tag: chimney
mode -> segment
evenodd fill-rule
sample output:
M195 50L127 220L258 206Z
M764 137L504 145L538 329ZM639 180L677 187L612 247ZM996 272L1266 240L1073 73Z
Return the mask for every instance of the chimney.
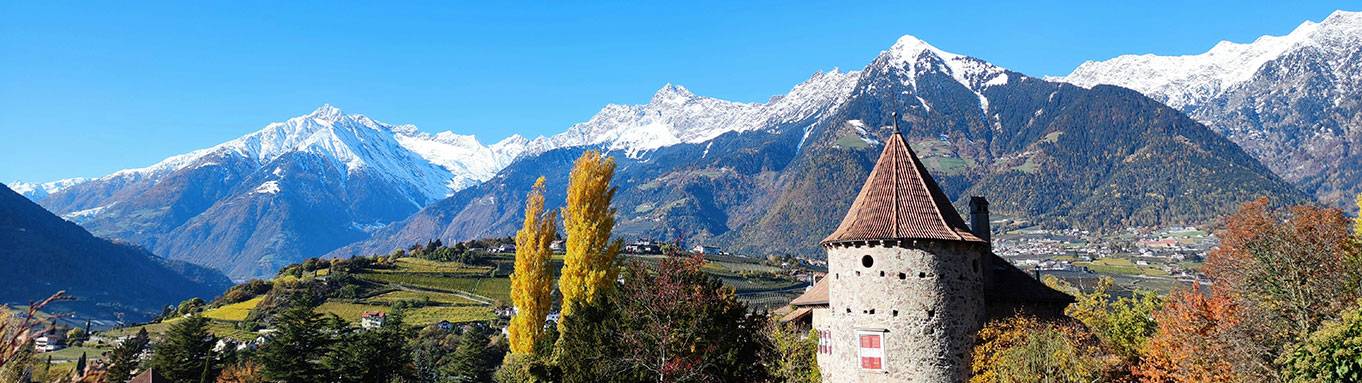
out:
M970 215L970 227L972 232L978 237L991 245L991 234L990 219L987 200L981 196L972 196L969 201Z

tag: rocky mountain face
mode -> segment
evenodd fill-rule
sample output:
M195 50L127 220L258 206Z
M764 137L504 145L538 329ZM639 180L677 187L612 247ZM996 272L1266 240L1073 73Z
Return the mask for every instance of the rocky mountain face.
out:
M276 123L248 135L213 147L172 157L147 168L125 170L107 176L66 185L39 199L46 208L80 224L96 234L136 243L170 259L183 260L221 270L236 279L272 275L280 266L325 253L368 236L368 231L405 218L432 202L491 177L524 150L526 140L517 136L487 147L473 138L446 132L434 135L422 133L411 126L385 124L361 115L347 115L328 105L309 114Z
M162 259L138 247L97 238L77 225L57 217L4 185L0 185L0 265L0 304L29 304L64 289L75 300L58 302L54 307L59 311L70 311L92 318L110 320L120 317L132 321L146 320L161 313L162 308L195 296L210 300L232 285L231 281L219 272L183 262Z
M562 206L570 164L583 150L603 150L619 160L617 180L618 235L713 244L744 252L819 254L817 242L835 227L864 180L892 126L891 112L899 112L908 140L953 200L973 195L989 196L995 213L1020 217L1046 225L1099 229L1206 222L1261 194L1299 202L1306 197L1226 139L1181 113L1139 93L1112 86L1081 87L1029 77L974 58L945 52L908 35L860 71L820 73L783 96L764 104L727 103L697 96L674 86L663 87L647 106L608 106L590 122L576 125L561 137L586 137L528 152L489 181L461 191L371 235L370 239L332 252L337 256L377 253L436 238L447 241L512 234L517 227L526 192L537 176L547 176L549 207ZM611 139L641 132L650 135L648 140ZM650 145L659 137L675 137L665 145ZM599 135L575 132L618 132Z
M1264 36L1245 44L1222 42L1204 54L1183 56L1127 55L1105 61L1084 63L1068 76L1058 79L1080 85L1112 84L1137 90L1184 112L1235 142L1275 172L1326 204L1353 210L1352 199L1362 191L1362 12L1337 11L1318 23L1306 22L1286 36Z

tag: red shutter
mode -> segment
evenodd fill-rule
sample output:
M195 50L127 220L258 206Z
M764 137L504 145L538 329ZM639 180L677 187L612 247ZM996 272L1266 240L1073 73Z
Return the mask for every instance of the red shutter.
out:
M861 368L866 369L878 370L883 369L883 359L882 338L883 334L863 334L858 335L859 343L859 353Z

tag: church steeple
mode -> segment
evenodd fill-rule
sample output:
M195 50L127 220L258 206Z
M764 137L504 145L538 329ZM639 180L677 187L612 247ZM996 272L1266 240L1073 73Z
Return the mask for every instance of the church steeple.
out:
M913 151L906 142L898 126L898 114L894 113L894 131L857 197L837 230L821 242L825 244L846 241L902 239L925 239L972 242L985 242L973 234Z

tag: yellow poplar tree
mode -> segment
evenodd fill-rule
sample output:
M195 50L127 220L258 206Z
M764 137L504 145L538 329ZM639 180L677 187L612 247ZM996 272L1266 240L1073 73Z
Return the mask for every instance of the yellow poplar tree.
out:
M1362 193L1358 194L1356 203L1359 210L1359 214L1355 224L1354 235L1359 238L1362 238Z
M594 151L588 151L577 160L571 172L567 192L567 203L564 209L564 228L567 235L564 263L559 281L559 289L562 295L562 316L570 315L574 304L581 302L590 302L613 288L618 272L617 256L622 245L621 241L610 239L615 222L615 209L610 207L616 189L610 186L616 165L612 158L604 157Z
M543 326L551 305L552 275L550 268L551 254L551 243L555 240L557 211L544 212L544 177L539 177L526 199L524 227L515 234L516 248L514 271L511 277L512 300L517 312L511 319L508 330L511 353L522 354L533 353L535 344L543 335Z

